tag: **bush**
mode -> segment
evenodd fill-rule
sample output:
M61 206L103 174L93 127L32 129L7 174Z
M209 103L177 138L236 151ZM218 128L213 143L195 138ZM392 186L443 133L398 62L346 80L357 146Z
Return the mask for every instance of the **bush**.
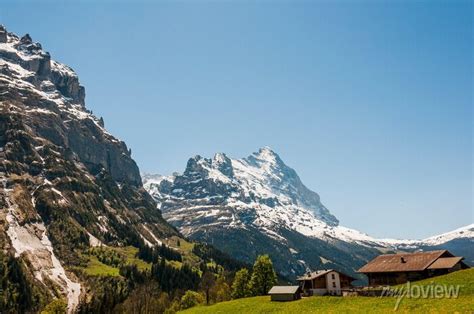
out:
M204 297L199 293L195 291L189 290L188 289L181 299L180 306L181 304L181 309L187 309L203 303L204 301Z

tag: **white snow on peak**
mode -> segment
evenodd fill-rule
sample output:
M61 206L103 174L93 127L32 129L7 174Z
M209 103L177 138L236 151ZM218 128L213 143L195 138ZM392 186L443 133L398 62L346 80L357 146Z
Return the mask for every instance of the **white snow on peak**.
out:
M277 155L270 147L266 146L265 147L258 149L260 150L256 153L251 154L261 161L272 163L276 163L278 158Z
M388 238L380 239L375 240L382 245L394 247L406 248L422 246L434 246L441 245L452 240L465 238L474 239L474 224L469 224L469 225L441 234L433 236L423 239L386 239Z
M470 224L470 225L465 226L446 233L445 233L435 236L430 237L423 240L421 241L425 244L432 245L437 245L442 244L455 239L466 238L474 238L474 224Z
M77 75L74 71L73 69L66 65L58 62L54 60L51 60L51 68L64 75L64 76L77 77Z
M218 181L225 183L230 183L232 180L224 174L218 169L215 166L220 164L220 160L216 160L216 163L210 163L205 159L200 158L197 162L202 168L203 169L207 171L208 175L209 178Z
M213 161L217 163L218 164L224 163L227 157L224 153L216 153L214 156Z
M153 185L158 185L164 180L165 180L171 177L169 177L157 174L153 175L154 174L148 174L144 173L143 175L142 173L142 180L143 178L145 188L149 187Z

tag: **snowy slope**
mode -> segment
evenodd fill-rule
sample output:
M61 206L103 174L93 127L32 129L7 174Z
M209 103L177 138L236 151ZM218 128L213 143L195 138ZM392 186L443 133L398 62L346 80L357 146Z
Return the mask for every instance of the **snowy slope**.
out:
M441 234L429 237L424 239L418 240L385 239L381 239L377 240L379 242L388 246L394 246L402 248L405 247L436 246L455 240L462 239L474 239L474 223L466 226Z
M456 239L469 238L473 239L474 237L474 224L470 224L470 225L456 229L450 232L445 233L435 236L427 238L421 241L422 244L427 245L439 245Z

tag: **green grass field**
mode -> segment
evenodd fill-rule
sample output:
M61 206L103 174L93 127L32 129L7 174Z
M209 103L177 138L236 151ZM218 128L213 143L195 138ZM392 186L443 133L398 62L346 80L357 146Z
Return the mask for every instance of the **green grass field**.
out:
M95 256L91 256L88 263L86 268L84 268L85 273L91 276L119 276L119 269L102 263Z
M125 246L127 247L122 247L120 248L116 247L112 248L121 254L121 255L125 257L126 263L131 265L135 264L140 270L150 270L151 268L151 263L146 262L135 256L138 252L138 248L136 248L132 246Z
M223 313L227 314L238 313L392 313L474 313L474 269L469 269L450 274L413 283L424 287L435 284L448 285L461 285L458 298L446 298L440 299L430 298L420 299L406 298L402 299L399 307L396 312L394 308L397 301L396 297L316 297L303 298L302 300L290 302L271 302L269 296L248 298L224 302L209 306L200 306L192 308L182 312L187 314L194 313Z
M80 267L76 267L78 270L82 271L91 276L120 276L118 267L107 265L103 263L95 256L87 252L82 252L82 256L88 258L87 266ZM138 248L132 246L120 247L107 247L98 248L104 250L115 251L123 260L127 265L136 265L140 271L151 270L151 263L142 260L136 256L138 252ZM178 250L182 254L183 262L197 266L201 259L192 252L194 245L195 244L174 236L166 240L165 239L165 244ZM176 268L181 268L183 263L178 261L171 261L167 260L166 263Z

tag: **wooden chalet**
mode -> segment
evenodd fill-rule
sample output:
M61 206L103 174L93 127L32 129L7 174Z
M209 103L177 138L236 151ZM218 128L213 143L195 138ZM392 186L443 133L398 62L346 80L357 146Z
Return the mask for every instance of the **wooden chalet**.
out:
M297 279L305 295L309 296L314 295L341 295L343 290L352 288L351 282L357 279L338 271L331 269L326 270L321 270L313 272L310 272L305 275L298 278Z
M369 286L391 285L402 284L408 281L415 281L440 275L470 267L463 262L463 257L457 257L446 250L437 250L433 251L410 253L388 254L378 256L357 271L368 276Z

